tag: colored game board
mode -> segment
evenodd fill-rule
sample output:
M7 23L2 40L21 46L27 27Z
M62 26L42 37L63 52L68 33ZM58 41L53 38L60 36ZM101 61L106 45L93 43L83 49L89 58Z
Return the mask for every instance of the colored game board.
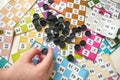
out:
M114 1L110 0L88 0L88 2L87 6L93 8L95 6L96 6L101 9L103 9L110 13L111 13L111 17L114 18L119 19L120 17L120 3L115 3Z
M52 40L48 42L47 40L47 36L45 37L44 38L44 44L43 42L44 45L52 48L54 53L56 53L60 52L60 48L56 45L54 43Z
M107 37L114 39L116 36L117 32L119 28L119 24L120 24L118 19L114 19L105 17L101 15L96 12L91 10L92 9L86 8L86 16L85 23L89 29L94 30L92 31L96 31L95 32Z
M102 55L98 57L97 57L95 61L93 62L89 60L84 60L79 62L78 64L84 68L89 70L89 74L86 80L103 80L113 76L117 74L116 73L114 69L114 67L110 59L109 55Z
M73 43L78 44L82 39L83 33L81 32L82 33L78 33L74 34L77 36L72 40Z
M106 17L111 17L111 13L109 12L108 12L102 8L100 8L96 6L94 6L93 9L94 11L101 14Z
M93 8L98 2L99 4L99 0L87 0L87 7Z
M28 32L25 33L20 36L19 47L18 51L24 50L28 48L30 48L31 45L34 41L35 40L41 43L43 43L43 39L44 33L43 34L44 29L43 29L39 32L38 32L35 30Z
M8 4L0 11L0 24L1 26L0 27L14 27L16 24L24 15L33 5L36 1L37 0L10 0Z
M110 46L111 47L113 48L120 43L120 28L117 33L117 37L116 35L115 39L106 38L106 39Z
M54 68L51 76L50 77L54 80L86 80L87 74L88 76L88 71L87 70L80 67L70 62L66 59L56 53L54 53L53 58L54 64ZM35 47L41 50L46 47L41 44L35 41L31 47L31 48L34 47ZM32 60L34 61L37 59L35 58Z
M58 54L66 58L68 55L72 54L73 55L75 59L81 59L83 57L75 53L74 45L76 44L67 44L67 42L65 48L60 48L60 54Z
M70 21L71 25L70 24L70 29L72 29L74 27L78 27L84 24L85 14L86 10L85 5L86 7L86 1L80 0L67 0L67 4L65 16L65 21ZM76 44L78 44L82 39L82 33L77 33L75 38L72 42Z
M66 9L65 18L66 21L70 21L71 25L70 26L71 30L73 27L77 27L83 25L84 23L85 17L86 9L85 5L86 7L86 1L84 0L67 0L67 5Z
M66 10L66 6L67 0L54 0L54 3L51 4L50 7L51 8L57 11L62 14L65 14Z
M43 5L46 4L50 5L48 2L48 0L38 0L37 3L45 19L47 18L47 12L52 12L54 16L55 15L58 15L59 13L54 10L50 9L45 10L43 9Z
M30 8L30 11L26 13L24 17L18 22L20 23L17 23L14 30L15 30L15 35L18 35L22 33L27 32L34 29L35 28L32 22L33 18L33 14L36 13L37 13L41 16L39 17L43 17L43 16L37 4L36 5L35 4L31 10Z
M47 37L44 37L44 44L43 42L44 46L52 47L50 48L52 48L54 53L56 53L56 52L60 55L64 57L66 57L70 54L72 54L75 58L79 59L77 58L82 58L82 57L76 54L75 55L74 48L74 44L67 44L66 42L66 47L64 48L60 48L59 46L55 45L53 41L52 40L48 42L47 39Z
M100 8L102 8L103 6L104 9L112 14L112 18L119 19L120 17L120 3L117 3L112 0L99 0L101 1L97 4L95 5L98 6Z
M7 59L9 59L10 54L13 40L13 37L14 33L13 28L7 28L3 27L5 28L0 28L0 56L3 56Z
M104 54L112 54L120 45L120 44L115 46L114 48L111 48L107 41L104 39L103 39L100 45L100 47L98 51L98 52L99 55Z
M0 57L0 68L7 68L11 66L11 65L6 59L1 56Z
M77 49L75 52L80 55L85 57L86 58L87 58L93 61L95 60L97 55L98 49L100 46L101 42L103 38L102 36L92 31L91 32L90 30L91 34L89 37L85 36L85 34L84 32L83 39L86 43L86 45L85 46L80 48L81 49L77 51Z
M117 35L115 38L116 39L111 39L106 37L107 42L109 43L110 47L113 47L119 44L120 42L119 38L120 30L118 30ZM110 17L111 15L111 14L103 9L99 8L95 6L93 8L94 11L100 13L106 17Z

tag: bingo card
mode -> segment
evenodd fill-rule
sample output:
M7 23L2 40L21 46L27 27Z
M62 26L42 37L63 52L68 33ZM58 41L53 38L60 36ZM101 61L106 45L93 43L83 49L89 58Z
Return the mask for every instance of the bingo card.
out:
M116 73L114 69L114 67L110 59L109 55L102 55L98 57L97 57L95 61L93 62L89 60L85 60L85 59L80 61L78 64L84 68L89 70L89 74L86 80L103 80L113 76L117 74Z
M75 49L74 48L75 44L67 44L67 42L65 48L60 48L60 55L64 57L66 57L71 54L73 55L75 59L81 59L83 57L75 53Z
M115 50L119 48L120 44L115 46L116 47L111 48L111 47L106 40L107 39L103 39L100 45L100 47L98 51L99 56L100 55L103 54L109 54L109 55L113 53Z
M54 53L53 58L54 64L54 68L51 76L50 77L54 80L86 80L87 74L88 76L88 71L87 70L82 68L77 65L74 64L70 62L66 59L56 53ZM46 47L41 44L35 41L32 45L31 48L34 47L35 47L41 50L45 48ZM33 60L34 62L36 58L34 58Z
M83 25L84 24L86 9L86 1L84 0L67 0L67 4L65 16L65 20L70 22L71 23L70 27L72 30L73 27L77 27Z
M64 15L66 11L66 6L67 0L54 0L54 3L51 4L50 7L51 8L55 10Z
M10 0L8 4L7 2L7 4L0 12L0 24L1 26L0 27L14 27L16 24L25 14L33 5L36 1L37 0Z
M47 0L38 0L37 3L45 19L47 18L47 14L48 12L52 12L54 16L55 15L56 15L60 14L54 10L50 9L44 10L43 5L45 4L50 5Z
M1 56L0 57L0 68L7 68L11 66L11 65L6 59Z
M112 48L113 48L119 44L120 42L120 28L117 33L117 37L116 35L115 39L106 38L107 41Z
M0 31L0 56L3 56L7 59L9 59L10 54L12 45L14 32L13 28L4 28L6 27L2 28L1 26Z
M97 13L96 14L97 10L92 10L94 11L90 10L92 9L86 8L86 16L85 23L89 29L94 30L92 31L96 31L95 32L107 37L114 39L116 36L117 32L119 28L119 26L120 24L118 19L114 19L103 16Z
M39 32L38 32L35 30L28 32L25 33L20 36L19 47L18 52L20 50L24 50L28 48L30 48L31 45L35 40L41 43L43 43L43 39L44 33L43 34L44 29L42 28L43 29Z
M120 17L120 3L117 3L112 0L100 0L100 2L95 5L98 6L100 8L104 8L104 9L112 14L112 18L119 19Z
M99 0L87 0L87 7L93 8L98 2L99 4Z
M95 60L97 55L98 49L100 46L101 42L103 38L102 36L92 31L90 31L91 33L91 35L87 37L84 32L83 36L83 40L87 43L86 44L85 46L80 48L81 49L77 51L77 49L75 52L80 55L85 57L86 58L87 58L93 61ZM88 30L87 29L87 31L88 31Z
M43 17L43 16L37 4L34 6L33 7L33 8L25 14L25 15L16 25L14 31L15 29L15 35L18 35L29 31L35 29L35 28L32 22L33 18L33 14L36 13L37 13L41 16L39 17Z

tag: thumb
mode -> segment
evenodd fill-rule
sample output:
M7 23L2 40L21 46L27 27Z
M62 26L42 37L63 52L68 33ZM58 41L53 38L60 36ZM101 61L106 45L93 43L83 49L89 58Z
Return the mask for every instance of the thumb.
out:
M24 53L26 54L23 55L24 57L23 56L24 60L29 61L31 62L34 56L42 53L41 52L39 49L35 48L31 48L31 49Z

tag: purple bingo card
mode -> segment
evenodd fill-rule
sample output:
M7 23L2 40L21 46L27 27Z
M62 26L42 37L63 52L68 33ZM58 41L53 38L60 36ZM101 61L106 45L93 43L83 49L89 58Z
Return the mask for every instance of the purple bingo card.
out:
M58 53L60 49L59 49L58 45L57 47L51 39L51 41L47 41L47 37L44 37L44 45L49 47L53 48L53 52L56 53L57 52Z
M44 10L43 5L46 4L49 6L50 5L47 0L40 0L37 2L40 9L45 19L47 18L47 14L48 12L52 12L54 16L55 15L56 15L60 14L54 10L50 9L50 8L46 10Z

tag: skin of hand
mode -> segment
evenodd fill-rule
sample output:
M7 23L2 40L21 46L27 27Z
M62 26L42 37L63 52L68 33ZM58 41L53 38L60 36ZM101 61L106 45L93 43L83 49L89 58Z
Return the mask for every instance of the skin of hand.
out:
M39 50L35 48L32 48L26 52L22 55L18 61L9 68L5 70L4 71L6 75L7 73L6 77L7 78L2 80L47 80L52 72L54 64L52 60L53 55L52 50L50 47L48 50L48 54L46 55L42 55L40 50ZM42 59L42 61L36 65L35 66L32 60L35 55L40 55L40 59Z

